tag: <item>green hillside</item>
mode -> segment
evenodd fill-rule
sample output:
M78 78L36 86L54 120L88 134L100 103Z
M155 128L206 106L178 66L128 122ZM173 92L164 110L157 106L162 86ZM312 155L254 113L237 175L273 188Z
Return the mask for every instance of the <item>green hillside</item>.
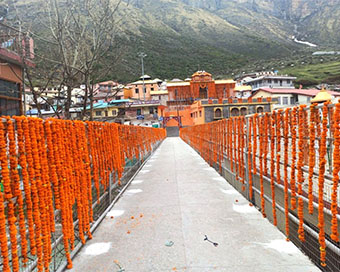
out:
M296 84L301 84L304 86L311 86L323 83L334 84L340 84L340 61L333 61L331 62L315 64L312 64L301 66L287 68L281 71L281 72L296 76L297 78Z

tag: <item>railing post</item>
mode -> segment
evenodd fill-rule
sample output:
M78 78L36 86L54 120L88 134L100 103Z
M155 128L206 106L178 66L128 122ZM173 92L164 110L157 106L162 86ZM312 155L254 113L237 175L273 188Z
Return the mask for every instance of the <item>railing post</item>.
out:
M114 173L114 170L109 176L109 206L112 200L112 196L111 192L112 188L112 179L113 179L112 177Z

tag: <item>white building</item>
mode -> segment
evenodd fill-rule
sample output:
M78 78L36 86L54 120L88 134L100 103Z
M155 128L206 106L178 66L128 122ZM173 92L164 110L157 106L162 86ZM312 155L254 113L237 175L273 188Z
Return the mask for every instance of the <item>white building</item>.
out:
M278 75L277 73L271 72L263 72L259 73L255 73L247 76L239 80L241 84L251 86L253 91L257 91L261 88L270 88L277 89L281 88L286 89L293 89L295 88L293 83L296 78L291 76L285 75Z
M310 104L312 99L321 91L317 89L277 89L265 88L261 88L255 92L252 96L252 98L267 98L269 97L278 99L278 103L274 105L274 109L279 108L283 108L290 107L298 105L306 104L306 105ZM332 97L332 101L335 102L340 97L340 93L332 91L327 91Z

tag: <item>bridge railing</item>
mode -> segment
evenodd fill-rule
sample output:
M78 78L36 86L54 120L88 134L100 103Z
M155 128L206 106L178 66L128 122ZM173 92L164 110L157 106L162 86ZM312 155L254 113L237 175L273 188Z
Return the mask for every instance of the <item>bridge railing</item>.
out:
M269 113L238 117L182 129L180 132L181 138L199 152L203 158L213 166L236 188L250 201L250 205L256 205L263 214L287 236L287 240L291 240L296 244L324 271L335 271L340 267L339 226L339 206L340 202L338 185L340 165L340 104L332 105L328 103L324 105L302 106L280 110Z
M166 136L165 130L161 129L137 127L106 123L73 121L52 119L44 120L36 118L15 117L0 119L0 230L0 271L62 271L65 267L72 268L72 258L85 242L92 237L92 233L104 217L107 210L118 197L125 185L144 161Z

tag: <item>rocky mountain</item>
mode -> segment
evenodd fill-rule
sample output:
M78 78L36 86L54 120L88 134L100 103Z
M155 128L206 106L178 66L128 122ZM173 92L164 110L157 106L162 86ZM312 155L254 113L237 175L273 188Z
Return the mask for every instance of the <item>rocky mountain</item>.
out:
M123 0L117 14L120 19L119 34L121 41L125 45L125 54L112 77L124 81L135 79L140 73L140 64L136 54L143 50L148 56L146 60L146 72L152 76L164 78L185 77L198 69L208 70L216 75L230 75L234 71L263 69L263 63L269 62L274 65L283 60L288 61L301 54L310 54L310 47L294 42L291 36L316 44L323 49L336 49L340 41L340 20L338 20L340 13L340 0ZM44 0L30 0L32 6ZM33 13L37 10L37 6L29 9L29 13Z

